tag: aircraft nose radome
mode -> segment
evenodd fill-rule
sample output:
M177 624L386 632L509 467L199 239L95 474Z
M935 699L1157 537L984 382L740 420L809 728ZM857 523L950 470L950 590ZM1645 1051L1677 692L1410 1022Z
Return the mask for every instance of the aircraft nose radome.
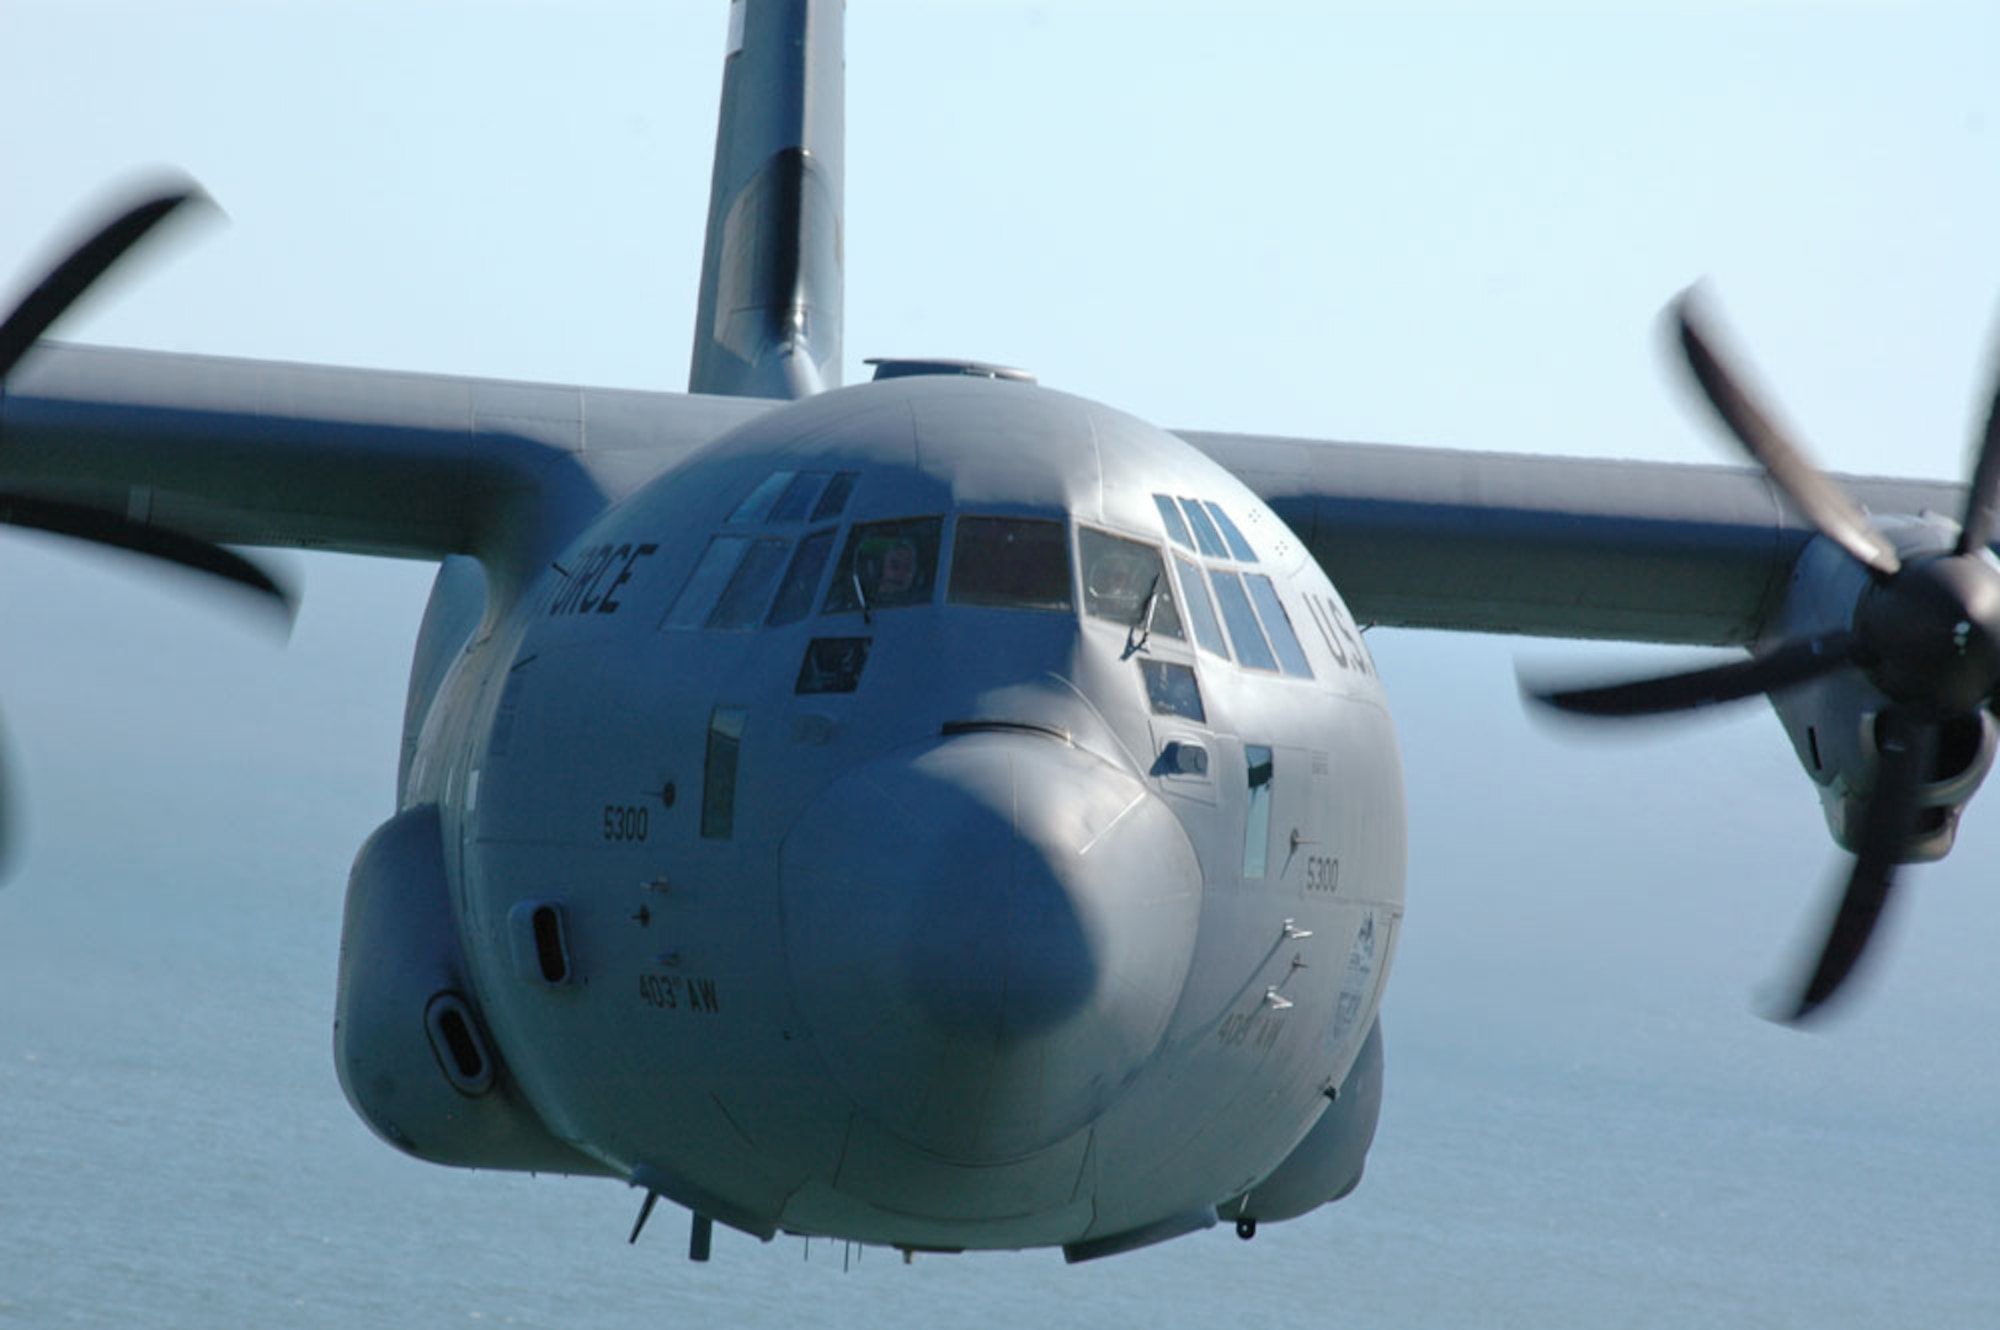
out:
M896 1134L947 1159L984 1162L1018 1157L1063 1138L1094 1119L1157 1045L1180 992L1193 953L1201 878L1193 849L1173 814L1135 777L1054 738L975 732L883 758L834 782L796 824L782 847L785 937L795 999L832 1073L862 1111Z

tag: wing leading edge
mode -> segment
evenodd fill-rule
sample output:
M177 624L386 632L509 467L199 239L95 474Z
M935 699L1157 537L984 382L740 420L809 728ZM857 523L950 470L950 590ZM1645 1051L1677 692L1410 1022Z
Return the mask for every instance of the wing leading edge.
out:
M1513 634L1711 645L1747 645L1762 633L1814 529L1792 514L1768 479L1748 468L1498 454L1180 430L1178 435L1244 480L1295 530L1364 623ZM1877 512L1958 512L1965 488L1946 483L1841 476L1843 488Z
M0 480L8 490L127 514L138 521L230 545L288 547L425 559L472 554L502 574L509 565L533 567L586 516L771 403L719 397L599 389L44 343L0 394Z

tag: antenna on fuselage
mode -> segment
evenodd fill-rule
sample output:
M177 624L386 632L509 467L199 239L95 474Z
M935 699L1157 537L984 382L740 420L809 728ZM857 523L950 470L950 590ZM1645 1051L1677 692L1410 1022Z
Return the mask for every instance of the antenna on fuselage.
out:
M691 392L788 399L839 386L841 380L844 99L843 0L732 0L689 386Z

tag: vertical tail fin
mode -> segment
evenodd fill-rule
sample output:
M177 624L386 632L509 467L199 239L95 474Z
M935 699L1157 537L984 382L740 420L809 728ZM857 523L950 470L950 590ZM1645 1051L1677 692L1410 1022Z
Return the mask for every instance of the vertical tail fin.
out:
M689 391L791 399L839 385L841 370L844 85L843 0L732 0Z

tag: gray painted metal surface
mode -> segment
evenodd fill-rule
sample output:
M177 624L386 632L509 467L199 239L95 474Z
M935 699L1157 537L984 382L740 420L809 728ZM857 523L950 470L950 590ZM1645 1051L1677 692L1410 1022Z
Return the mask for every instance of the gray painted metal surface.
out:
M1180 435L1246 481L1301 535L1364 623L1551 636L1728 645L1754 642L1778 606L1787 578L1813 532L1785 506L1766 478L1748 468L1515 455L1183 431ZM1875 512L1958 512L1965 490L1956 484L1875 478L1835 477L1851 494Z
M765 413L618 505L577 537L513 616L461 656L427 722L407 799L441 807L447 871L459 885L471 983L499 1053L553 1132L608 1168L753 1232L776 1226L923 1247L1077 1244L1146 1231L1239 1194L1276 1167L1319 1119L1371 1026L1402 906L1402 789L1381 689L1330 584L1254 495L1172 437L1103 407L1027 385L956 377L872 382ZM1169 547L1155 493L1197 496L1231 514L1257 558L1184 553L1199 579L1269 576L1311 674L1288 675L1201 650L1181 614L1148 608L1128 553ZM988 604L951 588L978 574L967 519L1060 524L1063 604ZM836 559L811 577L808 613L729 617L730 593L701 575L719 541L773 542L787 568L821 529ZM921 596L848 595L843 552L936 515L938 542ZM851 477L840 511L780 517L753 502L772 476ZM519 937L524 903L561 909L574 976L550 984ZM1181 669L1201 704L1164 711L1148 671ZM627 551L629 573L587 574L594 550ZM866 653L851 678L821 656L826 643ZM1309 625L1338 614L1338 637Z
M791 399L840 385L843 317L844 63L842 32L844 0L807 0L781 5L732 0L689 387L698 392Z

